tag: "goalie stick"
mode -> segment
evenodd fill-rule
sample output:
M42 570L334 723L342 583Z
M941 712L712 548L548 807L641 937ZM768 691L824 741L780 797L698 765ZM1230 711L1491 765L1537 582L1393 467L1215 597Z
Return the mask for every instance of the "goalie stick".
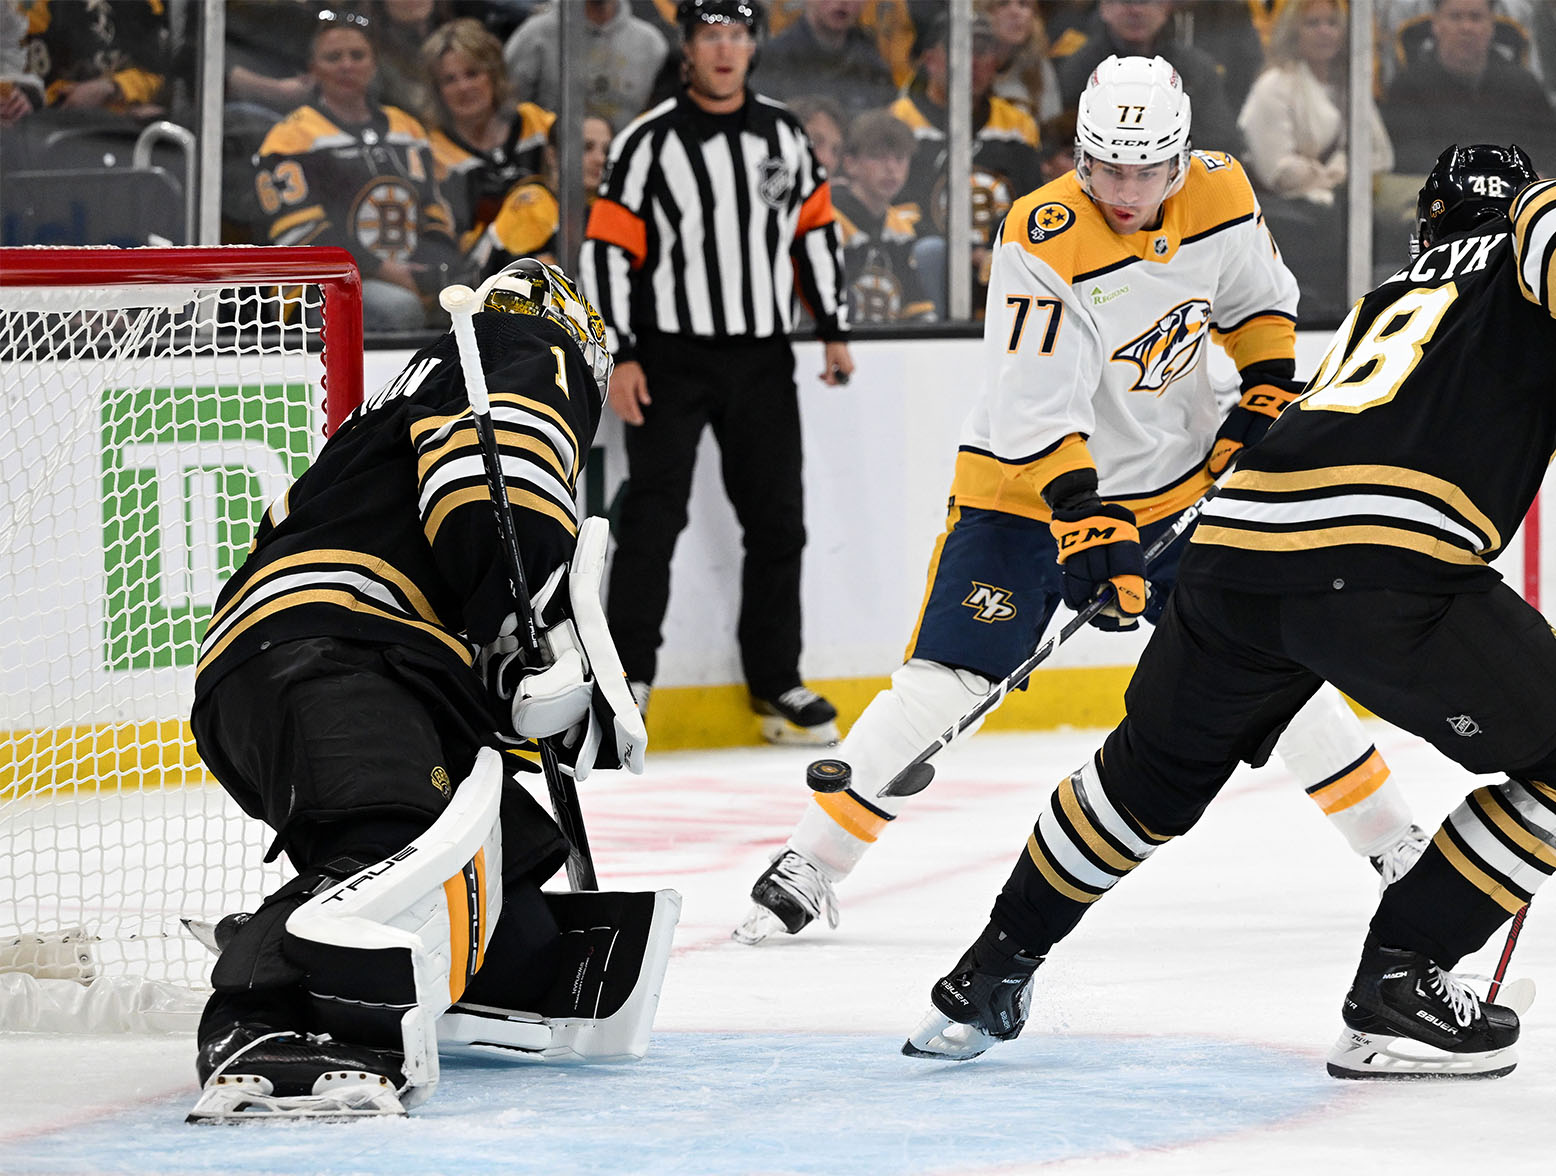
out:
M539 641L528 587L520 556L516 526L504 481L490 414L490 401L473 324L474 314L480 309L473 289L458 283L441 290L439 302L450 315L502 547L519 624L519 637L527 654L538 654ZM554 749L545 737L536 740L540 753L542 769L556 819L571 848L565 870L572 888L578 891L598 891L598 884L583 822L581 808L574 781L560 770Z
M1114 593L1110 585L1105 585L1060 631L1042 644L936 740L924 749L877 792L877 797L914 795L924 789L933 781L934 769L929 761L982 717L1001 703L1009 692L1023 684L1033 671L1061 645L1087 624L1113 601ZM1213 485L1207 493L1180 513L1169 528L1153 542L1142 558L1147 567L1162 554L1193 525L1219 487Z

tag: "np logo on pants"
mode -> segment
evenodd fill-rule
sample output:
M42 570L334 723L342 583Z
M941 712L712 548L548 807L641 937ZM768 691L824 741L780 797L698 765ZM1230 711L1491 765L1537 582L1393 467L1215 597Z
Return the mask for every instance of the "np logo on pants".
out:
M991 623L1011 619L1017 615L1017 608L1010 603L1011 595L1008 591L998 587L974 581L972 591L961 603L974 611L975 619L984 623Z

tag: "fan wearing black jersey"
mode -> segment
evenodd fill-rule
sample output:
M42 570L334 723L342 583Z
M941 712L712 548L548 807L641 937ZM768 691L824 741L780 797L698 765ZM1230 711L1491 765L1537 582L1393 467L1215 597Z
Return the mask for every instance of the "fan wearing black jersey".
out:
M1445 820L1416 866L1384 892L1368 931L1328 1070L1340 1078L1501 1076L1515 1067L1519 1000L1490 1005L1450 970L1526 904L1556 865L1556 632L1488 566L1518 529L1556 448L1556 401L1549 380L1556 363L1556 181L1540 181L1520 148L1480 145L1445 150L1419 195L1419 256L1363 299L1347 317L1304 395L1249 449L1195 531L1174 592L1126 692L1127 716L1090 760L1062 782L1041 813L981 935L931 993L932 1007L903 1049L913 1056L965 1059L1019 1033L1029 1007L1033 971L1097 899L1168 840L1188 831L1241 761L1255 761L1325 680L1386 720L1417 734L1472 772L1506 777L1476 789Z

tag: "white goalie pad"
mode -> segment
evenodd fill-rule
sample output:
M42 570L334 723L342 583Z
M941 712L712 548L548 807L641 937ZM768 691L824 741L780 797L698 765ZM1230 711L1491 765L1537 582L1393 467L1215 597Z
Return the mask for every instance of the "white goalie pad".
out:
M647 1051L681 905L680 895L672 890L633 893L585 892L546 895L563 931L563 959L557 980L537 1011L521 1011L458 1002L437 1021L439 1048L450 1052L550 1062L611 1062L641 1059Z
M436 1020L460 995L479 966L502 911L502 865L499 815L503 775L499 754L482 748L468 777L459 784L449 805L429 829L406 848L307 901L287 918L288 952L307 967L309 993L324 1002L339 1001L345 1016L353 1005L391 1013L404 1008L399 1021L407 1086L400 1099L408 1108L425 1101L438 1081Z
M582 781L592 769L603 741L609 739L620 764L635 774L642 774L648 734L628 684L600 602L609 533L608 521L596 515L585 519L580 526L568 580L569 596L578 639L595 681L593 704L583 732L583 744L575 759L575 777Z

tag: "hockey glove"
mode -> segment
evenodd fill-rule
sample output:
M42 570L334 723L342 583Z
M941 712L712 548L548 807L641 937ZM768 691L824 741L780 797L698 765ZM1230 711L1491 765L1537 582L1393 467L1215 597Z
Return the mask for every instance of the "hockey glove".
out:
M1063 574L1063 593L1067 605L1076 611L1084 607L1102 587L1110 585L1116 600L1090 620L1092 625L1110 631L1134 628L1148 601L1143 555L1133 513L1122 505L1104 502L1094 494L1053 509L1052 529Z
M1277 365L1255 364L1242 370L1242 395L1237 405L1229 412L1216 436L1206 467L1212 477L1220 478L1241 450L1262 438L1287 405L1299 397L1305 385L1286 374L1279 374L1269 369Z

